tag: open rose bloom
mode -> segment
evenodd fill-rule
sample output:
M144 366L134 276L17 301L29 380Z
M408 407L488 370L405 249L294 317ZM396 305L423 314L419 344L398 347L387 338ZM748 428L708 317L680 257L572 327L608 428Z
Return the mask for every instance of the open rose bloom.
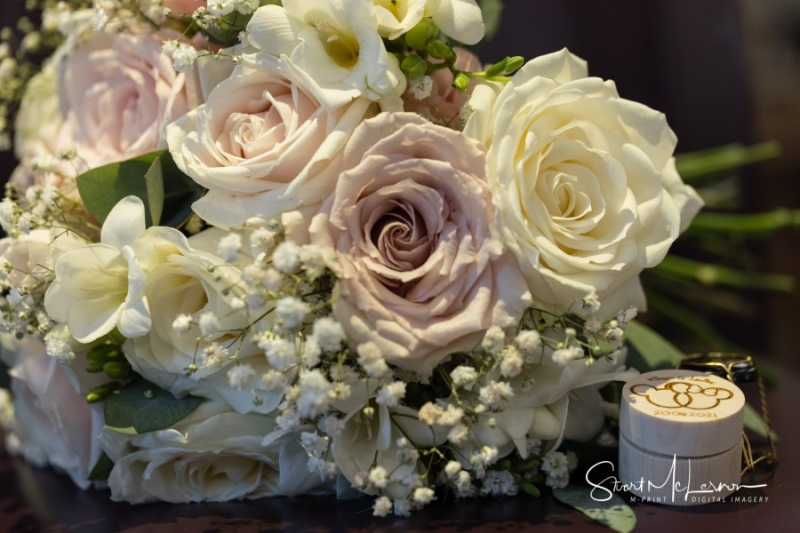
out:
M484 21L476 0L296 0L146 1L126 3L110 0L89 11L61 11L64 42L28 86L17 124L17 153L21 160L8 196L0 203L0 273L3 355L13 378L11 393L0 394L0 416L11 448L37 464L50 464L68 473L80 487L107 486L114 500L188 502L318 493L373 495L375 515L405 515L433 500L441 486L461 497L511 493L529 485L541 460L544 485L563 488L569 477L566 458L558 448L564 439L592 441L614 411L599 392L609 381L629 379L637 371L625 367L624 328L646 304L638 274L659 263L702 205L698 195L677 176L673 155L676 139L662 114L619 97L613 83L587 76L585 62L565 51L530 60L509 59L487 69L465 48L484 38Z

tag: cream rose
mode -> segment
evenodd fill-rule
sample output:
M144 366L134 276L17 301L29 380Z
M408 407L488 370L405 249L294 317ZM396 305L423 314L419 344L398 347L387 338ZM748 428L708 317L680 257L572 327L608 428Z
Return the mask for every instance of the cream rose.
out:
M52 466L67 473L76 485L83 489L91 486L88 476L100 456L101 450L96 438L103 427L102 410L93 408L86 401L84 395L90 387L105 381L102 376L90 375L78 369L62 363L47 355L44 344L40 340L29 337L17 341L12 335L3 332L0 336L4 361L11 366L10 373L15 415L11 430L13 436L10 441L25 458L35 464Z
M73 146L77 151L80 170L91 168L110 162L123 160L152 151L165 145L165 126L185 114L188 107L183 75L175 71L169 57L161 51L161 44L154 36L96 33L88 41L77 46L68 55L63 66L59 89L65 121L60 140L61 147Z
M129 339L124 346L124 352L133 369L150 381L176 395L192 394L227 402L242 414L254 410L264 413L274 410L280 400L280 393L263 393L260 405L255 405L252 391L247 388L240 390L230 385L226 374L236 362L249 364L263 374L267 369L266 359L245 330L265 311L242 306L246 297L241 271L203 248L211 250L225 233L215 229L210 240L204 232L189 240L189 247L171 255L149 272L143 292L149 303L152 325L150 332L145 336ZM172 326L180 315L190 316L192 320L185 330ZM203 326L203 320L212 320L212 326Z
M528 298L523 279L514 261L493 236L490 193L483 178L484 151L481 145L452 130L431 124L417 115L384 113L364 122L356 131L344 150L343 163L335 191L324 203L320 213L311 221L311 243L337 251L337 259L331 266L339 277L333 306L335 316L344 327L352 344L375 341L386 361L421 374L429 374L435 366L453 352L471 349L486 329L495 324L504 327L514 324L527 306Z
M600 299L606 317L633 304L644 309L645 299L637 274L661 261L681 230L685 228L703 204L694 190L680 181L671 158L677 141L662 115L640 104L619 98L614 83L588 77L585 62L564 50L529 61L504 87L489 84L477 87L468 105L473 109L464 131L489 147L486 166L504 242L515 254L526 277L536 305L558 313L579 308L575 303L592 294Z
M313 94L295 81L275 59L264 57L257 60L251 57L237 67L230 78L217 85L209 94L205 103L168 128L169 149L179 168L210 191L193 206L198 215L213 224L223 228L241 227L247 218L254 216L269 218L304 205L318 203L324 191L331 187L320 177L370 107L367 100L357 100L332 112L327 111Z
M14 125L14 148L16 157L20 162L9 181L21 191L37 182L35 167L46 167L56 171L51 174L51 183L66 196L74 199L77 195L77 190L60 179L60 174L70 172L69 162L58 161L59 149L57 143L64 120L60 112L57 88L58 75L56 61L48 61L40 72L28 82Z
M130 437L107 430L99 437L104 449L115 464L108 481L113 500L140 503L155 501L178 503L205 501L227 501L246 498L251 499L308 492L322 484L323 480L309 472L306 464L308 457L297 442L276 441L266 446L262 444L264 436L277 429L273 417L257 414L241 415L223 403L207 401L171 428ZM306 462L300 459L299 450Z

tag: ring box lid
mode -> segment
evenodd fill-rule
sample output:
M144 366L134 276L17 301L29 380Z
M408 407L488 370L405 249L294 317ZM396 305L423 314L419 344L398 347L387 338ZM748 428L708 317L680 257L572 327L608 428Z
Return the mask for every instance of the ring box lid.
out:
M672 456L691 457L700 457L718 454L733 448L741 439L745 398L741 390L731 382L715 375L685 370L659 370L640 375L627 382L623 387L620 415L620 431L629 441L649 452Z

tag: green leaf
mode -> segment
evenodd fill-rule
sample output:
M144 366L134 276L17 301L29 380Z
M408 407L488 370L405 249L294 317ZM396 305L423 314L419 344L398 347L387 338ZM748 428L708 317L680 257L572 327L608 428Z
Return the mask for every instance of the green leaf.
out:
M114 463L105 452L103 452L94 466L88 476L88 480L93 481L106 481L108 478L114 465Z
M736 352L743 351L740 347L731 342L728 338L714 328L710 323L684 304L675 303L674 299L651 289L646 291L646 298L649 310L656 311L665 318L678 325L685 331L690 333L697 339L702 341L705 345L713 347L715 351L723 351Z
M153 223L178 228L185 224L192 212L191 205L203 195L204 189L179 169L168 151L164 151L155 159L145 175L145 181L147 185L148 203Z
M619 533L627 533L632 532L636 524L636 516L633 511L618 494L612 494L608 501L597 501L591 497L591 489L587 487L580 487L571 485L566 488L553 490L554 497L559 501L576 509L592 519Z
M625 327L625 337L629 344L635 351L627 362L643 371L667 368L674 368L684 355L680 350L652 329L637 321L632 321ZM635 364L638 357L644 368Z
M146 187L147 200L146 204L152 220L152 225L159 225L163 214L165 193L164 188L164 164L161 156L159 156L153 162L147 171L144 176Z
M768 274L752 273L712 264L700 262L669 254L662 262L649 271L654 274L688 278L707 286L727 286L736 288L787 293L792 291L794 287L794 280L789 276L774 274Z
M89 212L100 222L104 222L111 209L123 198L130 195L135 195L147 203L148 199L145 176L153 163L161 152L153 152L125 161L107 164L90 170L77 177L77 184L80 195Z
M751 146L743 146L739 144L734 144L701 151L683 154L676 156L676 164L678 172L684 180L691 183L697 178L717 174L756 162L774 158L780 154L780 145L776 142L767 142Z
M219 44L228 45L232 45L238 43L239 35L246 27L253 14L244 14L234 10L234 11L220 18L213 19L213 22L203 24L201 30L213 41ZM279 3L273 0L259 3L262 5Z
M167 150L159 150L125 161L104 165L88 171L78 176L77 181L79 192L89 212L102 223L115 205L126 196L133 195L139 197L145 204L146 222L148 226L160 224L179 228L191 215L191 204L203 194L204 189L180 171Z
M757 237L764 236L785 228L800 228L800 209L780 208L772 211L752 214L739 214L704 212L698 213L687 231L687 235L702 232L707 232L715 234L734 234L749 237Z
M188 395L179 399L146 380L139 378L109 396L104 403L105 424L107 428L122 433L132 435L164 429L170 427L191 413L204 399Z

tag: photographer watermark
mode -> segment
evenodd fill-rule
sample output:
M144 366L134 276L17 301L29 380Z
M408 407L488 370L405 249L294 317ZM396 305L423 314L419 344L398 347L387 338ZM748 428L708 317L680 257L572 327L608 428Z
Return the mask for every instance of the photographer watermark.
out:
M766 484L746 484L719 482L713 480L692 478L691 459L685 461L686 468L680 468L681 462L677 455L673 455L670 468L663 479L646 479L642 476L637 479L622 482L616 476L615 465L610 461L603 461L595 464L587 470L585 480L592 489L590 495L594 501L602 502L610 500L614 493L621 492L634 493L630 500L673 505L694 505L720 502L743 503L766 503L770 496L760 495L736 495L738 489L756 489L766 487ZM612 473L601 479L597 479L607 472Z

